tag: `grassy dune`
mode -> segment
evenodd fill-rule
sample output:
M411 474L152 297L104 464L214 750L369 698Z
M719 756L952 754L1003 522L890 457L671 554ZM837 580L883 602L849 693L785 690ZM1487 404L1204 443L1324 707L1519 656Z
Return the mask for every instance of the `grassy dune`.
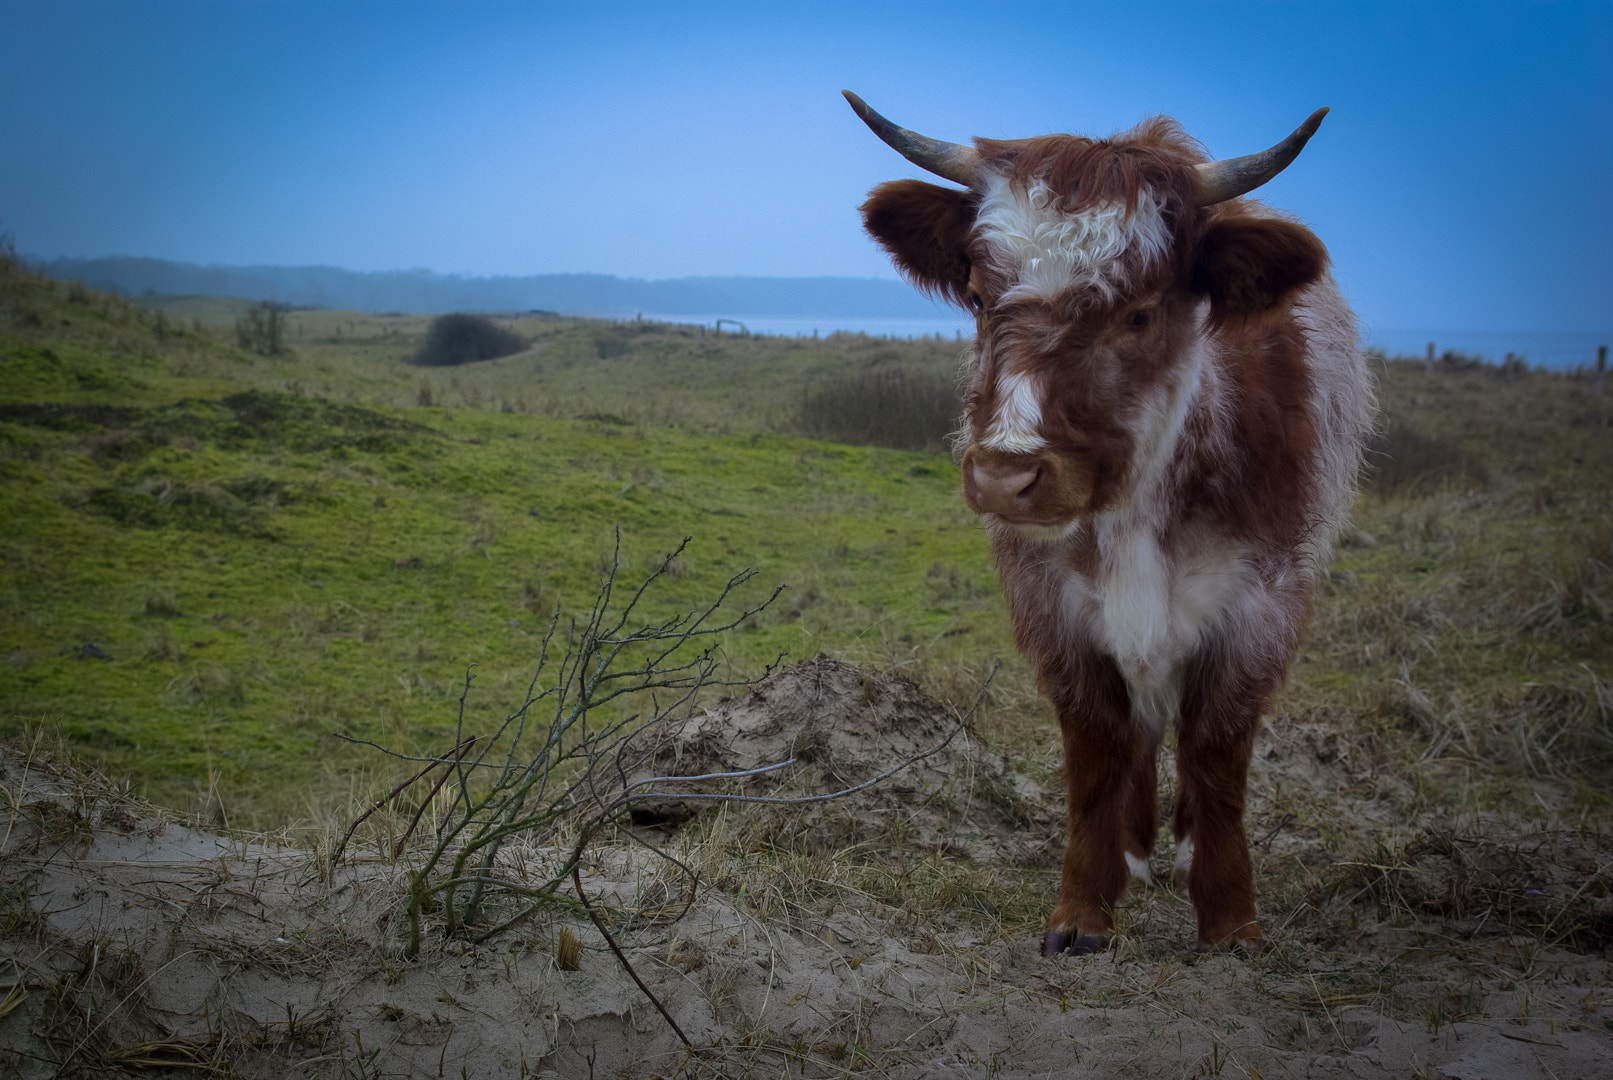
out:
M1527 803L1604 808L1613 789L1613 622L1613 435L1607 428L1607 406L1589 377L1538 372L1509 377L1494 369L1444 370L1428 376L1419 365L1389 363L1380 370L1381 436L1370 457L1373 471L1332 569L1282 708L1293 713L1320 712L1345 720L1345 732L1360 732L1428 798L1456 810L1487 807L1504 792Z
M203 802L234 825L269 827L312 813L367 783L374 756L335 745L331 731L432 748L452 726L466 667L477 664L471 717L498 712L524 687L552 612L568 617L587 604L620 527L628 572L694 536L662 605L698 605L740 568L756 568L755 598L787 583L782 600L725 643L733 671L755 672L783 651L799 659L825 649L895 662L1008 648L991 571L982 563L979 530L955 499L953 468L944 456L813 442L772 431L762 418L795 407L770 367L811 347L767 340L700 339L691 329L629 327L630 358L579 360L622 329L601 323L535 323L537 352L450 373L399 366L426 323L410 319L413 337L329 312L300 316L359 328L275 358L247 355L224 343L225 334L8 268L0 382L0 551L4 551L0 685L5 731L33 723L58 725L82 752L112 771L127 771L160 802ZM773 396L759 409L716 407L708 423L653 424L620 416L672 409L661 389L697 396L703 384L741 394L741 373ZM850 366L863 343L822 347L793 372L804 388L818 369ZM596 404L581 415L555 415L567 394ZM545 412L519 411L512 402L516 382ZM587 391L590 379L614 379L618 400ZM542 369L566 388L544 398ZM704 363L708 384L683 373Z
M440 754L450 746L466 669L476 664L466 726L487 732L525 689L550 615L586 609L619 528L630 583L687 535L695 538L645 612L656 617L710 602L735 570L757 568L739 601L789 591L722 641L727 677L821 653L909 675L946 703L967 702L993 659L1006 661L955 763L964 805L874 787L852 830L822 828L795 807L724 809L656 837L700 878L694 913L661 921L689 880L622 837L597 841L590 864L640 967L665 996L707 1010L701 1075L846 1075L863 1064L921 1069L945 1052L993 1071L1006 1038L1007 1075L1046 1075L1090 1059L1094 1074L1424 1074L1446 1062L1510 1076L1521 1044L1553 1075L1590 1075L1606 1055L1606 949L1613 940L1613 432L1589 376L1374 361L1383 413L1369 477L1319 594L1298 662L1257 743L1247 818L1269 951L1253 961L1192 953L1192 908L1165 882L1126 895L1113 951L1051 964L1032 955L1057 886L1063 808L1055 727L1015 654L980 528L962 508L944 438L956 343L718 338L693 328L534 318L511 321L532 343L523 354L449 370L406 367L426 320L335 312L293 312L288 354L265 358L236 350L230 301L161 300L136 306L0 263L0 731L5 787L19 872L0 886L0 919L19 942L54 926L58 999L99 1017L134 998L118 970L172 978L170 958L221 947L217 924L149 905L147 863L70 865L92 815L134 844L159 843L153 810L50 750L53 727L70 753L203 824L232 826L235 855L169 864L176 889L220 888L280 859L295 887L233 923L237 1016L287 1016L230 1030L207 990L205 1032L162 1045L188 1062L263 1059L262 1076L348 1040L373 1047L438 1021L446 1000L466 1024L523 1000L527 1016L465 1041L466 1075L504 1075L511 1038L569 1069L637 1070L645 1052L680 1055L666 1030L621 1022L643 1003L585 921L558 907L481 949L432 933L417 963L396 959L397 874L421 853L392 847L412 809L395 803L353 835L376 914L334 928L331 850L360 807L404 774L385 757L331 737L333 731ZM99 991L83 961L106 928L52 902L93 871L108 918L139 921ZM151 1031L66 1023L80 1012L41 1005L33 1029L151 1060ZM832 707L862 717L881 688L901 687L925 723L951 722L902 680L851 672ZM505 869L521 878L560 841L544 832ZM970 828L995 830L996 857L952 843ZM241 829L290 833L302 848L252 847ZM284 976L272 1011L254 998L267 968ZM567 934L591 952L564 972ZM125 866L127 891L105 890L107 867ZM801 691L769 705L799 720ZM616 986L608 1008L577 988ZM1162 836L1155 870L1175 855Z
M799 439L803 403L822 387L882 379L947 380L958 356L956 343L716 337L697 328L530 317L512 322L533 344L516 357L448 370L406 367L427 320L335 312L293 312L286 356L251 356L232 347L233 301L167 300L138 306L6 266L0 342L0 539L4 554L0 697L6 728L55 723L104 767L128 771L160 801L208 800L238 824L281 824L375 780L373 759L332 744L331 730L436 746L449 728L466 665L478 664L472 707L497 712L524 680L549 613L585 603L619 526L630 569L694 536L667 603L698 603L738 568L758 568L757 593L786 582L786 598L726 643L733 671L755 670L782 651L798 658L824 651L914 672L954 699L994 657L1010 663L985 724L1016 751L1054 764L1052 733L1011 645L981 535L955 496L955 468L946 456ZM1606 410L1584 377L1379 364L1384 433L1350 533L1339 551L1280 714L1333 716L1442 799L1478 799L1491 790L1538 801L1538 780L1572 803L1602 803L1609 787L1610 572L1613 528Z
M530 340L530 348L517 356L447 370L409 367L403 364L425 338L429 317L330 311L291 311L287 315L288 358L259 363L276 388L376 406L412 407L422 404L564 417L607 416L626 424L672 425L718 434L790 428L803 400L828 383L868 373L951 383L964 345L950 341L895 342L856 334L836 334L822 340L716 334L696 326L529 316L502 320ZM139 302L143 307L223 340L233 340L233 324L247 305L242 301L211 298L158 298Z

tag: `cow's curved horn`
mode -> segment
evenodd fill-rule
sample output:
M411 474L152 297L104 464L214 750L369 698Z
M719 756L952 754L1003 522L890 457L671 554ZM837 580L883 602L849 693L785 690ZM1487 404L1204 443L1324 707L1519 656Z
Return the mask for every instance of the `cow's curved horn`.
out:
M933 139L896 125L870 107L855 93L845 89L843 95L856 113L878 137L912 163L930 172L968 187L979 178L980 168L979 154L973 147Z
M1258 153L1196 166L1199 175L1200 189L1194 204L1205 206L1235 198L1255 189L1272 179L1294 160L1318 128L1329 109L1325 107L1316 111L1288 137L1274 146Z

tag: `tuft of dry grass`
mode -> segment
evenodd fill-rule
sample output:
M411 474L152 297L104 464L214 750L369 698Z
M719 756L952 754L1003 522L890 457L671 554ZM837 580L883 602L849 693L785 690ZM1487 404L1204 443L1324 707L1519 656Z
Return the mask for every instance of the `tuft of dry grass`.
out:
M1482 462L1453 443L1423 434L1411 422L1396 419L1391 422L1374 436L1366 450L1367 483L1374 488L1395 492L1436 489L1448 486L1483 486L1489 482L1488 471Z
M569 971L579 970L580 964L581 942L569 927L562 927L559 932L556 947L556 962L560 970Z
M958 426L962 410L961 400L953 380L944 374L931 375L897 370L868 369L826 381L806 392L792 427L801 434L837 442L922 451L943 451L949 437Z

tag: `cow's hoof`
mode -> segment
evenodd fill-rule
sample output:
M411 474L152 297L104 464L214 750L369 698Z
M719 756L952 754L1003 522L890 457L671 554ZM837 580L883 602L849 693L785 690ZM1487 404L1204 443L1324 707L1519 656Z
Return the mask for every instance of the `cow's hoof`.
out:
M1089 934L1082 934L1075 930L1050 930L1046 933L1042 946L1042 956L1047 957L1063 955L1088 955L1106 950L1112 942L1114 932L1108 931Z

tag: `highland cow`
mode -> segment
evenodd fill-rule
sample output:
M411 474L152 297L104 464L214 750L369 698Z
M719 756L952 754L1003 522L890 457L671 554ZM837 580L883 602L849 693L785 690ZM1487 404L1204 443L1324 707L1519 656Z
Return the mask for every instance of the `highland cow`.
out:
M1281 685L1307 617L1311 593L1352 497L1373 403L1353 315L1328 272L1328 251L1308 228L1243 197L1289 165L1321 123L1325 109L1267 152L1214 162L1172 121L1158 117L1110 140L1065 135L949 144L897 127L848 92L849 103L880 138L921 168L961 185L961 189L904 179L877 186L861 209L867 230L915 285L972 311L978 327L966 375L961 463L963 498L985 523L1017 638L1060 722L1068 796L1068 832L1060 892L1043 943L1043 954L1096 952L1113 938L1115 907L1132 875L1146 880L1157 829L1156 754L1168 723L1176 723L1175 873L1192 897L1202 946L1262 947L1244 817L1248 766L1261 715Z

